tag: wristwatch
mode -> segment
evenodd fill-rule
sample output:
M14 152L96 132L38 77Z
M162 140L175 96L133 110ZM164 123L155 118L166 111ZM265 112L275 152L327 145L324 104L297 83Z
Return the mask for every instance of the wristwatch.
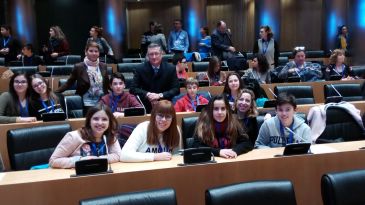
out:
M161 93L159 93L159 98L162 99L163 98L163 94Z

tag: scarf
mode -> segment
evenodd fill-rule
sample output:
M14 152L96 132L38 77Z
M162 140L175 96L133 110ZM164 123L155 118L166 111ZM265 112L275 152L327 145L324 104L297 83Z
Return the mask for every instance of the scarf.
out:
M84 59L84 63L89 67L89 66L92 67L98 67L99 63L99 58L95 61L94 62L89 60L86 56Z
M214 125L215 137L212 144L213 147L216 148L224 149L231 148L231 141L227 135L227 129L226 131L228 124L226 119L225 121L221 122L215 122Z

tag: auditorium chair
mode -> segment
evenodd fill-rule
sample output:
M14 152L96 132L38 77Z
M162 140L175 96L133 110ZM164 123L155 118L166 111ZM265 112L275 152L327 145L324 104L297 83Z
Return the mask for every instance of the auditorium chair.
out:
M357 76L363 79L365 78L365 65L359 65L355 66L351 66L352 69L355 76Z
M284 66L289 62L289 58L286 56L281 56L279 57L278 58L278 66Z
M247 52L246 55L246 59L248 60L252 60L254 56L255 55L251 52Z
M296 200L295 195L294 188L291 182L287 180L279 180L275 181L257 181L227 185L208 189L205 193L205 199L206 205L243 205L241 204L250 205L296 205Z
M75 81L75 82L72 86L65 90L68 91L74 92L76 91L77 81ZM60 87L64 85L64 83L65 85L68 79L59 79L58 87Z
M0 57L0 66L5 66L5 58Z
M193 117L186 117L182 118L181 128L182 130L182 141L183 147L184 149L191 148L192 148L193 140L194 142L193 137L195 130L196 125L198 118L197 116Z
M49 72L51 76L63 75L66 76L70 75L74 67L74 65L48 65L50 66L46 66L46 71Z
M33 166L43 164L47 164L51 155L58 144L68 131L69 132L72 130L70 124L57 124L55 125L51 125L23 128L8 130L7 135L7 143L8 151L10 162L11 170L28 170Z
M143 64L139 63L118 63L117 66L117 71L121 73L134 73L137 68Z
M58 57L56 61L55 62L56 65L73 65L77 63L82 62L81 59L81 55L68 55L64 56Z
M20 66L18 67L9 67L10 70L14 73L19 73L19 72L28 74L29 75L33 75L37 73L38 71L38 67L36 66Z
M306 54L306 58L321 58L325 57L325 52L322 50L310 50L305 52Z
M274 91L275 95L279 95L281 93L285 93L293 95L296 99L296 103L299 104L313 104L315 103L314 98L312 87L310 86L292 85L294 86L288 85L286 86L276 86L274 89Z
M84 117L83 114L83 102L81 96L77 95L72 95L68 96L64 96L65 110L67 118L80 118Z
M321 179L321 188L323 204L326 205L365 205L365 188L364 190L365 182L365 170L350 170L352 171L337 172L324 174Z
M140 63L144 62L144 58L122 58L122 63Z
M192 72L206 72L208 71L209 63L210 62L192 62Z
M364 100L364 98L361 91L361 84L359 83L343 83L339 84L332 84L332 86L330 85L324 85L324 96L326 100L328 96L329 97L334 96L339 96L339 94L340 94L343 98L341 99L344 101L360 101ZM335 89L340 93L338 94L335 90Z
M326 126L324 130L321 134L316 141L317 144L322 143L338 142L347 141L365 140L364 130L360 123L363 122L357 122L354 117L350 114L342 107L337 107L331 106L326 109Z
M164 54L162 57L162 61L170 63L172 63L173 55L175 54Z
M145 205L149 204L154 205L177 205L176 194L173 188L165 188L163 189L157 189L144 191L136 192L123 193L115 195L100 197L89 199L81 200L79 205Z
M288 57L289 59L293 58L292 53L292 51L286 51L284 52L280 52L279 56L282 57Z
M197 95L200 95L207 99L209 101L211 99L211 95L209 91L199 90L197 93ZM188 93L183 92L185 93L181 93L178 95L173 97L172 102L175 105L177 101L187 94Z

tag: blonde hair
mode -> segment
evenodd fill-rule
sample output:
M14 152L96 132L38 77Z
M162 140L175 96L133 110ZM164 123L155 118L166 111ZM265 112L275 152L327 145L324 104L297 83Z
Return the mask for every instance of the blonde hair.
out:
M330 55L329 60L330 64L336 64L337 62L338 56L343 55L345 55L345 51L341 49L336 49L331 53L331 57Z
M237 113L239 112L237 108L238 101L242 95L242 94L246 93L250 94L251 98L251 103L250 108L247 113L246 116L249 117L256 117L258 114L257 106L255 100L255 95L253 91L248 89L242 89L237 96L236 101L235 99L234 107Z

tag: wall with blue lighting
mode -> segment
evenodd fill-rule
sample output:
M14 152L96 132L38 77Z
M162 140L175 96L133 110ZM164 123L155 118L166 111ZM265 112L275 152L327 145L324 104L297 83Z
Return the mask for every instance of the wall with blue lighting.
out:
M322 48L323 49L327 51L332 50L336 47L336 38L338 34L339 28L342 25L347 25L348 20L347 19L347 1L341 0L325 0L323 3L324 22L325 30L323 33Z
M280 41L280 23L281 19L280 10L281 5L280 0L256 0L255 3L255 34L256 38L259 38L259 34L260 26L262 26L269 25L272 30L274 34L274 37L276 41Z

